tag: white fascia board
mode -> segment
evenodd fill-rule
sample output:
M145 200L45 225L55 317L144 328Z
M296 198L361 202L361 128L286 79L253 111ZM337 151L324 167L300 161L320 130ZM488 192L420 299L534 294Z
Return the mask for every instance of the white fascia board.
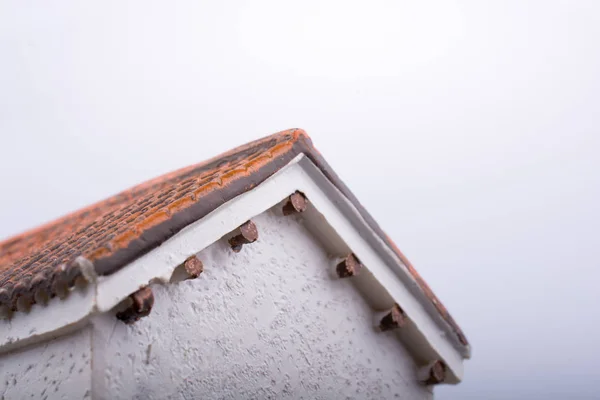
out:
M151 282L169 282L174 270L190 256L197 253L226 235L251 218L266 211L297 190L303 192L317 211L324 217L324 221L361 260L379 283L402 308L416 329L410 331L417 335L416 342L427 344L426 354L433 354L448 365L449 382L459 382L463 374L462 355L448 337L452 334L447 326L439 323L439 315L431 309L428 298L415 296L415 291L410 285L416 285L406 266L369 226L354 206L322 173L306 156L300 154L286 166L252 190L241 195L222 205L206 216L188 226L156 248L135 260L111 275L98 277L95 287L95 296L88 294L89 299L81 303L76 313L71 311L71 318L62 319L55 316L68 315L67 310L75 293L71 293L68 299L62 301L55 299L46 307L35 306L29 314L16 313L12 320L2 322L0 326L0 352L4 352L6 346L12 348L21 342L31 342L80 322L96 312L106 312L112 309L132 293ZM39 332L27 335L27 328ZM45 335L39 335L40 327L44 327Z
M64 300L57 297L50 300L47 305L34 304L29 312L15 312L11 319L0 320L0 354L11 351L17 348L33 343L48 340L72 331L84 325L88 318L95 311L95 288L92 284L84 288L71 290L68 296Z
M418 332L430 347L428 353L434 353L447 364L451 376L449 382L462 380L463 372L463 356L448 338L454 334L445 322L440 326L437 322L439 314L429 308L430 302L424 295L419 299L414 294L414 289L408 285L417 285L407 268L398 257L370 227L354 206L323 174L311 161L306 158L301 161L302 172L308 175L309 179L297 180L301 186L297 189L305 193L317 210L324 216L328 223L368 269L379 283L402 308Z

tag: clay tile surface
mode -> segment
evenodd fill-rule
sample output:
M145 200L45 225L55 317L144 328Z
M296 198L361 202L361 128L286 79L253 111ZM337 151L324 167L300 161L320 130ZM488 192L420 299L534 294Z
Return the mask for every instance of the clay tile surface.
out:
M244 145L211 159L156 178L47 224L0 242L0 304L15 310L18 296L32 296L37 290L43 290L51 296L55 296L60 285L72 286L77 278L82 275L79 260L83 257L92 263L98 275L107 275L113 273L140 256L156 247L192 222L206 215L224 203L258 185L303 152L347 198L352 201L367 222L396 253L409 269L420 289L431 301L441 316L453 329L461 344L468 346L466 338L446 309L396 246L385 234L319 154L306 133L299 129L290 129Z

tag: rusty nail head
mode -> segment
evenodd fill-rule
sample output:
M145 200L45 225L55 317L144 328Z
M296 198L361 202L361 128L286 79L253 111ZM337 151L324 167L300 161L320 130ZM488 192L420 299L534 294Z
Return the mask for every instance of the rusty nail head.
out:
M154 297L151 288L145 286L129 296L131 302L130 307L116 314L117 318L127 324L131 324L150 314L152 308L154 303Z
M429 375L425 383L426 385L438 384L444 382L446 375L446 366L442 361L438 360L430 367Z
M194 255L190 257L184 262L184 266L185 270L189 277L189 279L194 279L198 277L203 271L203 263Z
M382 331L386 331L394 329L399 328L405 325L406 321L405 315L403 311L398 304L395 304L390 312L384 317L382 319L380 323L380 328Z
M233 251L237 252L241 251L243 245L246 244L252 243L258 239L258 231L256 225L250 220L240 226L240 234L237 235L229 239L229 243Z
M342 261L338 264L336 269L339 277L344 278L358 275L363 266L362 264L354 254L350 254Z
M287 216L296 213L300 213L306 211L308 201L302 192L297 191L289 197L287 202L283 208L283 214Z

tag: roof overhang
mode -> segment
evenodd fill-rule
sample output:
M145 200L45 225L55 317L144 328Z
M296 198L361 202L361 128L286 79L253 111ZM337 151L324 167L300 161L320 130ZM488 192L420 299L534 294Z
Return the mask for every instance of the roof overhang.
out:
M12 319L0 321L0 353L34 342L54 337L81 326L94 314L110 311L131 294L149 283L169 283L175 269L190 256L197 253L228 234L246 221L276 205L296 191L304 193L311 203L302 218L308 229L334 254L355 253L367 269L351 279L374 309L374 318L378 318L380 312L388 311L395 303L400 304L408 319L407 325L397 331L400 338L418 361L423 364L435 360L442 360L447 367L447 383L458 383L463 377L463 359L470 357L470 347L460 342L450 324L442 317L429 297L423 292L410 268L394 249L375 232L356 207L323 173L307 156L300 154L261 184L223 204L204 217L192 223L162 244L110 275L93 277L85 290L72 290L66 299L53 298L46 306L34 305L29 313L15 313Z

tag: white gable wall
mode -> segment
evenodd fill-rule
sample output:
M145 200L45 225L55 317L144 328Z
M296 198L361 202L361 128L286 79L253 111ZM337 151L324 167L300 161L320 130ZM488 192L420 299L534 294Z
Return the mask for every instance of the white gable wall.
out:
M90 399L92 378L91 367L91 329L88 327L47 342L40 343L2 355L0 359L0 399L4 400L15 399Z
M336 263L294 217L285 217L269 211L253 219L259 228L259 241L244 247L239 254L232 253L224 238L198 254L205 266L205 272L197 279L169 285L152 285L156 302L150 315L131 326L123 325L110 313L93 318L93 399L164 398L219 398L228 399L251 398L392 398L415 399L432 398L431 390L417 383L415 363L394 332L381 333L374 330L373 311L348 279L340 279L330 274Z

